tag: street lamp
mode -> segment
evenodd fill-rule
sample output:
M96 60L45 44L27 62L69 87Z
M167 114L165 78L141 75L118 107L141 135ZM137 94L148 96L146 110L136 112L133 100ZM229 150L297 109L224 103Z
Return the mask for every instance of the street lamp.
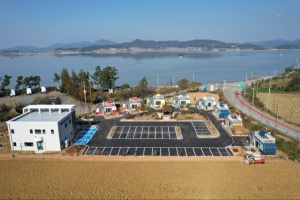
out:
M275 130L277 130L278 123L278 119L279 107L282 105L278 104L277 106L277 110L276 119Z
M223 89L223 94L224 92L225 84L226 80L224 80Z

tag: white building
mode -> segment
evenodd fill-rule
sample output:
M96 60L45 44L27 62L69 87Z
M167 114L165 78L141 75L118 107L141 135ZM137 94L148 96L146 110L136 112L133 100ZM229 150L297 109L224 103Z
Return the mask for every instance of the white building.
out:
M69 145L72 140L73 142L76 127L75 105L31 105L23 108L23 114L20 115L6 122L7 124L12 150L33 151L37 153L41 153L45 151L60 151Z
M213 110L215 108L216 104L216 102L213 96L209 95L206 96L198 100L196 106L200 109Z
M249 133L250 143L255 149L261 152L261 154L266 155L275 155L276 153L276 140L271 134L271 133L264 130L260 130L262 131L253 131Z
M173 98L172 106L176 108L180 108L182 106L188 106L186 105L191 104L190 97L188 95L184 94L177 96Z
M132 112L133 111L140 111L142 106L141 101L141 99L137 97L133 97L131 98L127 101L123 102L122 109L124 111Z
M117 110L116 103L113 101L109 99L102 103L97 104L96 107L96 115L100 115L104 116L108 115L117 114Z
M159 94L157 94L152 97L148 99L148 105L153 108L158 109L159 109L165 106L165 102L166 103L163 95Z

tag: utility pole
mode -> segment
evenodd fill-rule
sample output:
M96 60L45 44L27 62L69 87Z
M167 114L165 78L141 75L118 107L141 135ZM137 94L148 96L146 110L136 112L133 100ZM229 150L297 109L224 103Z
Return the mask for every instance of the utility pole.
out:
M246 79L244 87L244 96L246 96L246 95L247 91L246 93L247 81L247 72L246 74Z
M174 76L173 74L173 85L175 85Z
M271 96L270 91L271 83L271 79L270 77L269 86L268 92L267 103L267 109L269 109L269 103L270 105L270 109L271 107L271 98L270 94Z
M278 123L278 119L279 107L282 105L278 104L280 105L277 105L277 110L276 119L275 130L277 130Z
M193 83L194 81L194 71L193 73Z
M254 92L255 88L252 88L253 92L252 97L252 107L254 104Z
M159 76L157 74L157 82L158 92L159 94Z

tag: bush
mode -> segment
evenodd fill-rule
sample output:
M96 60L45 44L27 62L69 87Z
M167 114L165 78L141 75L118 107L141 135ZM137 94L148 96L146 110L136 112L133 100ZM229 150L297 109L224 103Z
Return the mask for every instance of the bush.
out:
M159 154L158 149L154 148L156 149L153 149L153 156L158 156Z

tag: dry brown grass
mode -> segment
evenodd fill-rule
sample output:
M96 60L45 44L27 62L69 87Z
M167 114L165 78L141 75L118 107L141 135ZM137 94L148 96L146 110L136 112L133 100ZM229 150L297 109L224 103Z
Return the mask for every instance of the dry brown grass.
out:
M216 161L204 158L180 158L173 160L168 160L164 161L157 158L153 160L145 158L133 158L127 159L127 157L118 158L115 162L113 157L109 160L92 160L98 158L92 157L81 160L74 160L79 157L71 157L75 159L68 160L34 159L8 160L0 161L0 166L1 170L0 177L2 184L0 184L0 199L14 199L18 198L35 199L87 199L91 198L96 199L299 199L299 181L300 175L299 168L299 164L291 162L268 162L264 165L245 165L240 161L235 161L233 157L227 161Z
M270 109L272 113L277 113L277 105L282 105L279 109L279 116L283 119L288 122L291 122L300 126L300 95L298 94L283 94L271 93L271 105ZM264 104L266 107L267 97L268 97L268 93L258 93L257 96Z

